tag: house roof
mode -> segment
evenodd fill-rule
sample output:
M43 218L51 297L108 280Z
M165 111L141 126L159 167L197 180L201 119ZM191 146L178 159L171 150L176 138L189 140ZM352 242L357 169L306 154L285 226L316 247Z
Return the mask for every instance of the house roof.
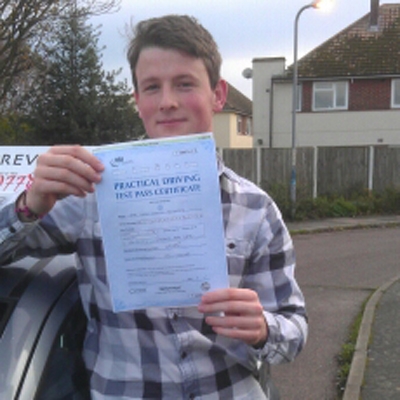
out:
M400 4L384 4L379 7L379 16L376 25L371 25L370 21L371 13L367 14L316 48L298 61L298 75L302 78L314 78L350 76L395 75L400 75ZM287 73L292 75L292 65Z
M227 100L224 106L223 112L234 112L234 113L246 116L252 116L252 101L242 93L233 86L228 83L228 91Z

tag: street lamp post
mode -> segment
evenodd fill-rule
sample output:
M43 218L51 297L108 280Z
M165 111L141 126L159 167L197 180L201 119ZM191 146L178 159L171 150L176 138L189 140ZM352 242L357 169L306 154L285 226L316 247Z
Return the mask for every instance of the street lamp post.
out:
M296 201L296 188L297 184L296 171L297 149L296 140L296 115L297 109L298 87L298 61L297 63L298 55L298 24L301 13L309 8L321 8L325 5L330 4L332 0L315 0L299 9L296 15L294 25L294 54L292 88L292 145L292 155L291 160L292 162L290 188L291 209L292 219L295 215Z

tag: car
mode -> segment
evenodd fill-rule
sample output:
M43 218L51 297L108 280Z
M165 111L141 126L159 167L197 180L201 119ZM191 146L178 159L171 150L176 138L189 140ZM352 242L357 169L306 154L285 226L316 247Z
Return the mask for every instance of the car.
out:
M73 256L59 256L40 260L26 258L21 261L0 267L0 398L10 400L49 400L66 399L77 400L90 399L88 380L81 353L86 327L86 319L80 302Z

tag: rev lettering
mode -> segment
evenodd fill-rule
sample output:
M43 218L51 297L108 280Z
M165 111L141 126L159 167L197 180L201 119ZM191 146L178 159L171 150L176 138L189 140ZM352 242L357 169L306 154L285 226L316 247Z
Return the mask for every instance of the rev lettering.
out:
M38 154L33 155L31 154L4 154L0 155L0 166L22 166L26 165L30 166L31 165L35 162L38 157Z

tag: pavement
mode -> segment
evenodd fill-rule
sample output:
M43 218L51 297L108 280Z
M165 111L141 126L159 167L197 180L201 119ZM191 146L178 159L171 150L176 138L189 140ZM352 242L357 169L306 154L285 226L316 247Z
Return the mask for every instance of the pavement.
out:
M400 267L398 275L393 277L387 282L377 289L369 299L365 307L360 327L355 350L342 400L389 400L400 399ZM364 229L377 227L400 226L400 214L390 216L375 216L356 218L337 218L311 221L287 222L288 227L292 235L348 229Z

